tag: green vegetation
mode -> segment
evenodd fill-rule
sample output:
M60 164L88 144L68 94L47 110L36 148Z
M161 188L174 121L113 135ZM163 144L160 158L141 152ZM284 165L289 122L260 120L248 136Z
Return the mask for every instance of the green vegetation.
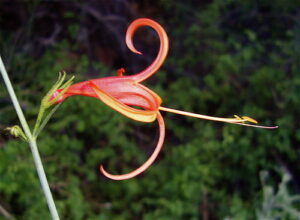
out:
M34 125L40 102L43 96L55 82L59 71L65 71L70 75L75 75L76 83L87 79L114 75L117 68L124 67L127 74L138 72L149 64L157 52L157 36L146 29L138 32L135 42L144 55L140 56L131 53L126 49L124 39L126 28L135 17L149 17L161 23L168 33L170 41L170 53L162 69L145 83L161 96L165 106L215 116L247 115L266 125L278 125L279 129L271 131L199 120L165 113L166 127L166 138L163 150L158 159L145 173L131 180L118 182L109 180L99 174L99 165L103 163L109 172L121 174L130 171L142 164L151 153L156 142L158 129L156 124L146 124L132 121L112 110L96 99L85 97L73 97L66 100L55 113L39 137L39 148L44 166L61 219L80 220L104 220L142 219L146 220L217 219L237 220L252 219L276 220L299 219L299 202L300 168L299 164L300 148L300 28L299 24L300 4L292 0L283 1L279 0L254 2L249 0L225 1L217 0L200 3L190 0L181 1L161 0L155 2L145 0L138 1L95 4L78 1L67 3L36 2L12 5L0 2L0 51L31 127ZM51 219L40 187L29 149L26 143L9 136L4 129L19 122L4 86L1 80L0 92L0 205L16 219ZM259 177L262 170L267 170L269 174L268 180ZM0 219L6 219L1 212Z

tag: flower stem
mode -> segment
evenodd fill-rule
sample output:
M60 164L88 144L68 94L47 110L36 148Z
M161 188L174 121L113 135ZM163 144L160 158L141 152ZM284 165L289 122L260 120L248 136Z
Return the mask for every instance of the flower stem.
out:
M22 127L28 139L29 144L32 154L34 162L40 181L42 189L46 198L47 203L53 220L59 220L59 217L50 189L44 170L38 150L36 140L32 135L27 122L24 115L14 91L6 70L3 63L1 56L0 57L0 70L9 94L13 103L15 109L20 121Z

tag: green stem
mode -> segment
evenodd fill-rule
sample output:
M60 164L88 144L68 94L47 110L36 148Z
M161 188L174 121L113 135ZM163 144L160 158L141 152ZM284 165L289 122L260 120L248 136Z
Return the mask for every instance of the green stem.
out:
M33 137L35 138L37 137L36 132L38 129L41 123L43 116L45 112L45 108L40 108L40 110L38 114L38 115L34 128L33 133Z
M43 129L50 119L51 117L60 106L63 103L60 103L56 105L49 113L45 118L41 124L39 122L39 126L33 131L33 137L36 138L37 138L40 133Z
M31 150L34 162L40 181L42 189L46 198L47 203L53 220L59 220L59 217L50 189L44 170L38 150L36 142L36 140L32 135L27 122L24 115L17 98L14 91L6 70L3 63L1 56L0 57L0 71L3 77L6 86L12 101L15 109L20 121L22 127L25 133L25 134L28 138L29 145Z

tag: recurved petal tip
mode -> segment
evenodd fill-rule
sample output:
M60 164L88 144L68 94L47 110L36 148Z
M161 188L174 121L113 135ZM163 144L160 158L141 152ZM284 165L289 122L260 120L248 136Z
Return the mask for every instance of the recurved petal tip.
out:
M154 151L152 154L145 163L135 170L129 173L120 175L114 175L109 173L104 169L102 165L100 167L100 172L105 176L113 180L124 180L132 178L140 174L145 171L148 167L152 165L153 161L154 162L162 148L165 136L165 125L162 116L158 112L157 118L160 130L160 134L158 142Z
M105 176L110 179L115 180L125 180L133 177L131 177L131 176L127 174L121 175L113 175L109 173L104 169L103 165L100 165L100 172Z

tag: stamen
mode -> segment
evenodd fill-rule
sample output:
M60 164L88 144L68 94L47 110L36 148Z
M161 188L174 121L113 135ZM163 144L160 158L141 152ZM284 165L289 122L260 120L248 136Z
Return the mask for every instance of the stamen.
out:
M239 120L245 120L246 122L250 122L256 124L258 123L256 120L247 116L238 117L240 116L237 115L235 115L233 116Z
M228 118L216 117L199 114L187 112L169 108L164 107L160 106L159 109L160 110L168 112L182 115L191 117L203 119L208 120L217 121L235 124L245 126L260 128L269 129L275 129L279 127L277 126L265 126L249 124L245 123L246 122L250 122L255 124L259 123L256 120L251 118L247 116L244 116L240 117L236 115L233 116L236 118Z
M199 114L187 112L186 111L182 111L174 109L164 107L160 106L159 109L160 110L173 113L182 115L191 117L203 119L208 120L224 122L231 123L240 123L248 121L248 120L238 117L232 118L228 118L216 117Z
M242 116L243 119L249 122L251 122L255 124L259 123L254 119L247 116Z
M245 126L258 128L269 129L276 129L280 126L267 126L257 125L242 123L233 123L233 124Z

